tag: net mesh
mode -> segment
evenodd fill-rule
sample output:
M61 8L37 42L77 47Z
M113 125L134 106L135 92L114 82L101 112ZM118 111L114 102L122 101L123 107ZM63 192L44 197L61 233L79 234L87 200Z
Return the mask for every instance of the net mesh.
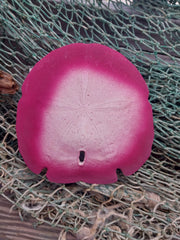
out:
M59 226L62 230L61 237L66 240L71 232L75 239L128 239L175 240L180 239L180 102L180 2L175 0L149 0L89 1L82 0L77 1L23 0L1 0L0 9L0 70L10 73L21 86L26 76L35 63L52 50L70 43L79 42L91 43L96 42L106 45L122 53L138 68L148 85L150 93L149 99L152 105L154 118L155 136L151 155L148 161L133 175L126 177L118 172L118 180L115 184L103 185L92 185L81 182L70 184L57 184L51 183L46 179L44 171L39 175L33 174L26 166L18 151L15 128L17 104L21 96L21 89L14 96L0 94L0 193L19 209L19 214L23 219L28 213L38 220L37 224L45 222L53 226Z

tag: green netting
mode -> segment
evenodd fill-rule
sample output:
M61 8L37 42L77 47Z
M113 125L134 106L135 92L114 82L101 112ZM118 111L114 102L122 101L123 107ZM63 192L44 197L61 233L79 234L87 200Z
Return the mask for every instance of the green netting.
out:
M106 185L92 185L81 182L67 185L50 183L43 172L38 176L29 171L18 151L15 127L17 103L21 95L21 90L13 96L0 95L0 193L19 209L19 213L22 218L28 214L33 216L41 223L46 222L53 226L59 226L65 231L61 233L60 239L69 239L69 233L73 234L75 239L113 239L128 239L175 240L180 239L180 108L180 2L175 0L150 0L90 1L14 0L1 0L0 5L0 69L12 74L14 78L21 86L27 74L34 64L49 52L54 49L67 44L77 42L83 42L87 43L96 42L106 45L122 53L138 68L148 85L150 93L149 99L153 108L155 135L151 156L141 169L131 176L125 177L118 173L119 179L117 183Z

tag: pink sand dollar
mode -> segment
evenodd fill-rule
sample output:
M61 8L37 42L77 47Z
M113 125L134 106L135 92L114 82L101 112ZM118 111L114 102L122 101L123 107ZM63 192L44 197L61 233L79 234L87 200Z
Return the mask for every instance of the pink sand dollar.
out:
M80 181L84 181L90 183L109 183L117 181L116 169L120 168L125 175L133 174L136 171L143 165L150 155L154 135L153 126L152 108L148 100L148 88L143 78L133 64L127 60L124 56L108 47L98 44L90 44L76 43L54 50L37 63L28 75L24 82L22 89L22 97L18 103L17 120L16 126L19 149L27 165L34 173L39 174L43 168L47 168L47 176L50 181L61 183L70 183Z

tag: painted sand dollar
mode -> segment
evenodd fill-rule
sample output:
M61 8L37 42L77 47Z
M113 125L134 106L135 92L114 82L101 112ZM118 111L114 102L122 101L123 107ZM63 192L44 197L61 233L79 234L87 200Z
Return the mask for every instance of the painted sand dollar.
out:
M90 44L76 43L62 47L51 52L38 62L29 73L22 86L22 97L18 104L16 129L17 133L19 149L27 165L34 173L38 174L45 168L47 168L47 177L50 181L60 183L70 183L80 181L103 184L115 182L117 179L116 169L120 169L125 175L129 175L135 172L143 165L150 155L154 134L152 108L148 100L148 88L143 78L135 66L120 53L106 46L98 44Z

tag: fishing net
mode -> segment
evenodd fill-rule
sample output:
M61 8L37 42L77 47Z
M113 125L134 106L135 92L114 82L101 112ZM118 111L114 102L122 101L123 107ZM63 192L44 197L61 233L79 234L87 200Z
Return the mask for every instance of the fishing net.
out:
M15 95L0 94L0 193L17 208L22 219L30 213L37 221L37 225L45 222L53 226L58 226L62 229L60 239L70 239L70 233L76 239L113 239L128 239L175 240L180 239L180 107L180 2L175 0L126 0L112 1L98 0L81 1L23 0L1 0L0 7L0 70L11 74L20 87L28 73L35 63L52 50L71 43L80 42L90 43L94 42L106 45L122 53L138 68L148 85L150 93L149 99L152 105L154 119L155 137L150 158L136 173L128 177L123 176L118 170L118 182L107 185L87 184L83 182L71 184L55 184L48 181L45 176L45 171L38 175L33 174L26 166L18 150L16 133L15 128L17 104L21 96L21 87Z

